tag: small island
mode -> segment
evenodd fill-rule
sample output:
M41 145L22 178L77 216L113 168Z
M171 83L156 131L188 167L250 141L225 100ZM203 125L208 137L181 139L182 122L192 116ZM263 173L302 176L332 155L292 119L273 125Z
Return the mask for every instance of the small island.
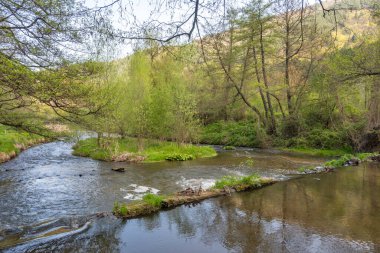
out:
M197 145L184 143L179 143L149 139L144 139L142 143L136 138L111 138L103 139L100 141L96 138L88 138L90 139L80 140L73 148L73 154L78 156L89 157L96 160L122 162L148 162L171 161L182 161L191 160L199 158L212 157L217 155L216 151L210 146Z

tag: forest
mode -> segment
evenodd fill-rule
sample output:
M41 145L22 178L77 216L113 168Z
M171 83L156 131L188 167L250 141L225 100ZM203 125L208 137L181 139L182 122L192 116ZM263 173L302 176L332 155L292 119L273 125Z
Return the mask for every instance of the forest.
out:
M226 7L223 24L202 28L203 35L188 41L176 40L176 33L166 42L151 35L141 38L129 55L123 58L107 60L101 56L77 59L64 54L65 47L80 45L87 38L98 52L116 37L107 23L76 28L69 18L70 12L59 20L53 15L56 10L72 7L78 3L64 2L57 4L46 2L44 7L32 2L24 11L12 17L12 6L2 14L1 69L0 124L53 139L66 131L51 131L56 124L97 133L97 141L88 140L77 143L76 154L88 155L97 149L97 157L110 160L128 149L142 153L148 140L173 141L182 144L196 143L265 148L273 147L329 155L375 150L379 148L380 110L380 68L379 9L375 3L343 2L334 7L306 3L302 0L268 1L255 0L238 8ZM37 18L29 26L25 24L29 10ZM95 17L90 15L79 17L82 23L88 22ZM98 35L90 35L86 29L100 30ZM42 17L38 16L41 10L49 10ZM339 12L329 12L341 8Z
M171 0L0 0L0 252L13 252L380 252L380 218L379 213L380 157L380 4L375 0Z

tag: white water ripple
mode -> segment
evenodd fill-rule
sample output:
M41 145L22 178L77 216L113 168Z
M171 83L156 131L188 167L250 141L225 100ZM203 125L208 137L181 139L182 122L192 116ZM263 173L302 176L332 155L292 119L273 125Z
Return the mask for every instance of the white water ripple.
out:
M214 186L216 180L214 179L206 179L200 178L186 179L185 177L181 176L181 179L175 183L178 185L182 188L184 189L189 188L197 188L201 187L203 189L208 189Z
M136 184L132 184L128 186L127 189L123 188L120 188L120 191L127 192L127 193L124 197L124 199L133 200L141 200L145 194L149 193L156 194L161 190L151 187L145 186L140 186Z

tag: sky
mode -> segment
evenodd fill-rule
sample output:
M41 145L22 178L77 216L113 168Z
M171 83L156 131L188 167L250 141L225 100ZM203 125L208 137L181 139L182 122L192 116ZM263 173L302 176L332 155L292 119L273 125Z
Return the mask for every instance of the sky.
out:
M141 31L141 28L146 28L148 24L152 25L160 23L160 28L162 33L172 34L173 25L165 25L161 23L170 23L174 21L179 21L183 20L191 14L194 10L194 3L189 0L139 0L121 0L122 5L121 6L117 3L113 5L112 10L111 19L115 27L125 32L134 32ZM133 48L143 41L127 41L125 43L118 45L117 50L113 45L114 58L121 58L133 52ZM107 5L114 2L114 0L86 0L85 5L89 7L98 7ZM201 18L208 21L217 16L216 13L210 13L203 11ZM184 27L186 31L189 31L192 24L192 19L190 19ZM204 0L200 3L223 2L223 0L218 0L214 1L208 0ZM240 3L241 4L243 0L236 1L231 1L235 4ZM121 7L123 11L121 17L120 9Z

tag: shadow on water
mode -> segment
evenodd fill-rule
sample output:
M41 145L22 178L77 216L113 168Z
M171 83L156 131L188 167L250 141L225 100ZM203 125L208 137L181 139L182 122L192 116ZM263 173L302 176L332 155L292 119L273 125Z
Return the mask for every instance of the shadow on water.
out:
M217 252L380 252L380 199L377 195L380 189L380 166L374 163L364 164L358 167L346 167L334 173L304 176L300 178L287 180L253 192L235 194L230 197L208 200L192 207L184 206L150 216L126 221L119 220L111 216L97 217L90 214L111 210L113 201L130 195L137 197L144 191L160 190L163 194L183 188L186 184L195 184L220 177L227 174L245 174L256 172L265 175L284 177L293 172L295 168L307 164L318 164L322 160L308 157L294 156L270 151L240 150L221 153L218 157L182 163L164 163L125 165L99 162L71 156L69 143L51 143L27 151L15 160L0 166L0 198L2 205L0 212L0 248L7 248L7 252ZM109 171L112 166L127 166L127 172L122 174ZM248 167L241 164L247 159L253 159L254 167Z

